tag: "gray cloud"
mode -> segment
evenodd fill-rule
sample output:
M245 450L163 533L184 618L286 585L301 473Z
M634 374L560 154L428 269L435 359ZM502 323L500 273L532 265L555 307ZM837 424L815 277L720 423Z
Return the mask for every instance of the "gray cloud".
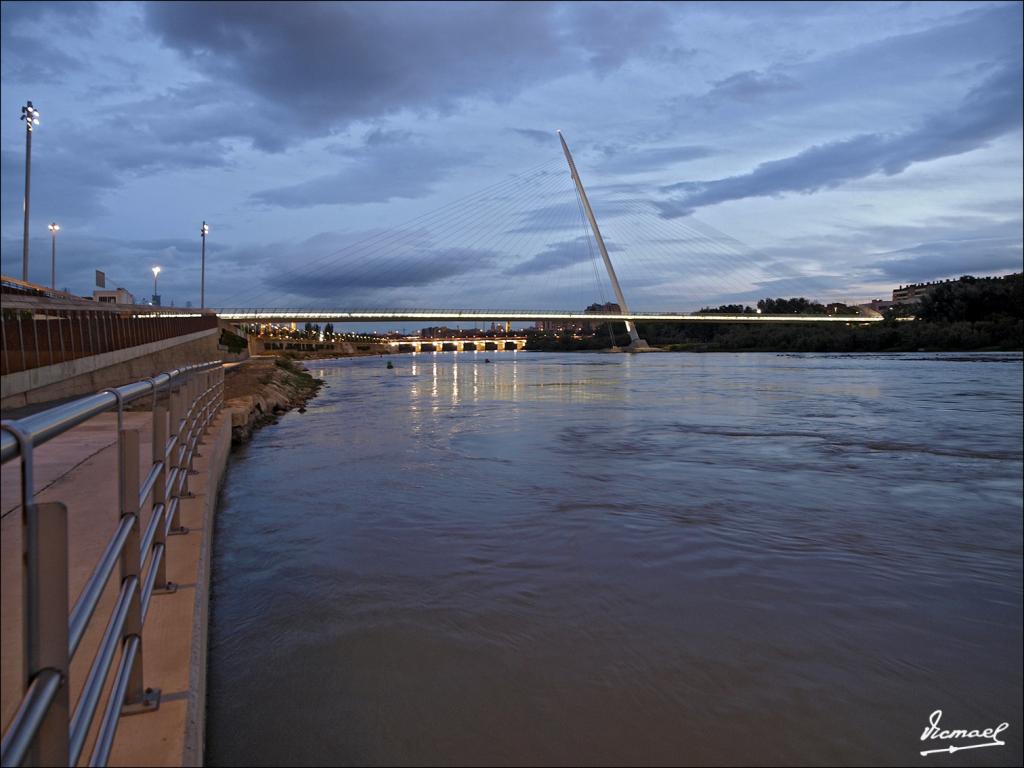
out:
M55 43L56 34L71 27L78 31L88 31L99 10L92 2L5 2L0 5L0 38L3 50L3 78L10 82L62 82L67 74L82 69L82 62L69 54ZM49 34L39 34L39 29L44 26Z
M794 78L781 72L761 72L749 70L739 72L713 83L713 87L703 97L704 104L712 106L723 100L734 100L742 102L750 102L772 93L800 90L801 86Z
M907 252L926 243L947 242L978 242L996 239L1021 239L1024 223L1021 216L1021 207L1019 199L992 200L975 213L962 213L929 217L923 221L865 226L861 223L843 222L835 224L821 243L815 243L815 248L828 244L838 249L848 251L855 246L860 246L859 257L867 254L873 257L888 253Z
M591 5L532 3L485 3L464 5L440 18L435 4L384 3L308 3L167 2L142 5L147 25L166 45L184 55L207 78L245 93L233 102L259 101L258 112L274 116L271 121L239 125L260 149L279 150L298 139L322 134L351 122L388 116L406 110L451 113L468 97L506 101L527 86L583 70L604 74L622 65L631 55L670 42L668 24L669 9L649 4Z
M574 239L548 244L542 252L505 270L504 274L518 276L551 272L598 257L597 247L590 236L581 236ZM623 250L618 245L606 241L606 247L611 252Z
M296 184L259 191L252 195L252 200L257 203L288 208L297 208L328 204L360 204L385 202L398 198L412 199L422 197L433 191L434 185L458 168L474 162L477 155L462 150L429 148L409 142L393 145L385 139L371 138L365 148L334 150L342 157L340 170Z
M753 305L758 299L802 297L822 301L851 298L859 295L857 287L848 275L832 273L810 277L774 277L737 284L736 290L729 290L720 283L695 283L684 281L669 292L662 286L646 284L639 280L620 278L631 308L640 311L694 311L706 306L714 306L725 303L743 303Z
M689 124L699 131L713 114L717 125L747 125L752 118L759 120L778 119L788 122L803 111L816 116L823 105L840 105L845 109L864 109L863 95L869 94L870 115L884 116L887 110L876 110L881 101L903 106L915 103L940 90L931 86L944 81L954 83L976 78L992 62L1020 56L1022 14L1019 2L976 7L934 21L913 32L896 34L838 50L825 50L815 57L802 56L794 62L782 57L775 63L759 70L745 70L713 82L710 89L698 95L685 94L671 100L676 126ZM881 21L894 12L882 4L861 4L852 13L874 12ZM742 15L767 12L774 18L785 11L779 3L767 3ZM794 16L815 15L810 3L788 8ZM716 13L728 13L724 6L740 7L732 3L713 7ZM837 15L852 11L839 4L832 4Z
M3 76L13 81L34 82L61 82L67 72L73 71L80 67L79 60L69 55L51 43L44 41L41 44L39 38L5 32L3 36L4 58Z
M516 128L510 130L542 146L547 145L554 146L553 142L556 140L556 134L552 131L546 131L535 129L524 129Z
M79 234L75 229L63 228L58 238L57 249L58 288L68 287L73 291L91 295L95 269L107 273L107 284L126 288L138 298L148 297L152 288L151 266L160 265L164 270L160 277L160 289L169 302L173 299L178 306L184 306L188 300L198 304L200 263L198 238L194 241L177 238L137 239L122 239ZM50 237L45 235L30 238L30 280L50 285ZM0 244L4 274L21 275L21 238L4 237ZM223 263L221 254L228 253L229 248L211 241L207 246L207 294L222 272ZM247 268L257 266L252 261Z
M714 155L714 150L706 146L692 145L682 145L663 147L641 148L629 148L613 145L600 147L603 157L597 164L599 170L607 173L626 174L665 169L674 164L707 157Z
M149 133L144 127L125 125L114 129L63 125L58 142L52 141L53 133L40 133L34 140L32 164L32 210L44 217L57 217L60 221L87 222L108 213L104 200L108 193L119 188L130 178L172 171L226 166L226 149L216 142L170 145ZM24 188L24 151L4 149L0 158L0 188L2 192L2 212L6 231L20 219Z
M275 289L292 295L318 299L351 300L354 295L365 305L374 294L365 289L384 289L423 286L491 267L498 257L494 252L468 248L439 247L412 250L399 256L388 258L386 269L372 270L360 269L358 265L340 264L319 270L312 280L309 274L294 273L268 276L267 283Z
M32 211L44 217L59 217L63 221L87 221L106 212L102 199L103 194L119 185L119 180L112 170L94 157L74 152L59 151L49 156L37 150L32 165ZM7 227L20 226L24 191L24 152L4 150L0 156L0 184L2 188L2 217Z
M954 108L925 120L919 127L899 134L870 133L831 143L813 146L791 157L763 163L750 173L716 180L680 183L665 187L666 191L683 193L658 205L664 218L689 215L696 208L749 197L774 196L787 192L810 193L839 186L848 181L879 173L898 175L912 164L960 154L985 146L991 140L1020 127L1022 120L1021 66L1019 61L1001 69L967 94Z
M759 281L754 289L725 295L734 300L755 301L762 298L787 298L802 297L817 300L822 300L835 296L837 292L844 292L853 289L854 284L849 275L837 274L791 277L775 277Z
M414 137L413 132L407 130L395 129L387 129L378 127L369 132L364 138L364 143L368 146L384 146L405 143L411 141Z
M497 255L494 251L436 244L427 232L409 232L403 240L391 244L387 254L373 254L372 239L382 233L341 233L324 232L298 242L274 242L255 247L208 242L206 288L210 306L269 306L329 298L371 307L393 289L438 284L480 270L494 275ZM58 286L89 294L96 268L108 274L108 284L124 287L140 298L148 297L152 289L151 266L160 265L159 289L165 300L183 307L188 301L199 304L200 255L198 241L177 238L125 239L80 235L72 231L60 233L57 251ZM30 280L45 284L50 282L49 236L31 238ZM4 274L21 274L21 239L8 237L0 241Z
M924 243L884 254L887 258L877 260L866 265L868 269L875 270L884 278L905 282L926 281L961 276L967 274L984 274L1021 271L1024 267L1020 234L1015 237L999 237L951 240Z
M573 195L569 200L533 208L519 216L519 220L516 226L507 230L507 233L531 233L549 231L561 231L578 228L585 225L585 221L581 218L580 208L573 191L567 189L566 196ZM634 208L626 201L590 199L600 227L600 222L630 213Z
M842 273L846 280L836 283L836 290L845 285L851 297L867 298L884 296L898 282L917 282L974 273L979 274L1020 270L1022 225L1019 200L1012 206L994 202L992 213L945 215L902 224L872 224L866 221L836 224L817 235L804 234L785 239L778 244L764 249L765 269L780 274L769 262L797 268L796 274L812 272Z

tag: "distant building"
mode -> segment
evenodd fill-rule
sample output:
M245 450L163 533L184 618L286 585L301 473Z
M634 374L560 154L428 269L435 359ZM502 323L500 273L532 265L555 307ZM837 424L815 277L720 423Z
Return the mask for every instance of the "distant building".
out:
M457 329L452 329L445 326L430 327L422 328L419 333L421 338L457 338L461 335L461 331Z
M125 289L119 287L113 290L97 289L93 291L93 300L99 303L103 303L126 304L130 305L136 303L133 295Z
M593 333L596 327L600 325L605 321L552 320L538 320L534 325L537 330L554 333ZM597 314L613 314L621 312L620 306L612 301L602 304L594 303L585 308L584 313Z
M577 332L581 330L581 324L575 322L570 320L539 320L535 322L535 329L545 332L554 333Z
M892 301L898 304L917 303L920 298L928 293L937 286L945 283L958 282L957 280L943 280L917 284L901 285L899 288L892 291Z
M896 304L896 302L879 299L875 299L867 303L858 305L858 306L879 312L883 312Z
M605 314L614 314L621 313L621 308L619 304L614 302L607 302L603 304L594 304L590 305L584 310L586 313ZM602 322L582 322L582 329L587 332L593 333L595 329Z

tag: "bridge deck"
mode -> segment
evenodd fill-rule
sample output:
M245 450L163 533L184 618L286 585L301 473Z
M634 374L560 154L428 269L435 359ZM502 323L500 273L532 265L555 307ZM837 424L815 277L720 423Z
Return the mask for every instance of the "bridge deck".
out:
M826 315L711 314L677 313L654 313L600 314L576 312L537 310L462 310L430 309L360 310L310 309L242 309L226 308L215 310L220 319L235 322L271 323L302 322L381 322L404 321L517 322L533 322L547 320L591 322L597 321L675 323L679 322L768 324L865 323L879 322L884 318L877 314L864 314L852 316Z

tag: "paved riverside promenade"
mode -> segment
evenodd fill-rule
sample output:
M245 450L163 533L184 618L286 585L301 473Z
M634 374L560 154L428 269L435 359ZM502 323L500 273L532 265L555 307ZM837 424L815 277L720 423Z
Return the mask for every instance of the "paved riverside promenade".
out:
M187 535L167 537L167 578L180 586L175 594L153 594L144 627L142 649L145 686L162 689L159 711L121 718L109 764L128 766L201 765L202 757L206 664L206 627L211 540L217 491L231 445L231 413L224 409L210 425L193 465L199 473L189 478L189 488L196 498L183 499L180 508L181 524L191 529ZM36 501L62 501L68 508L69 574L69 603L72 607L118 524L116 413L103 413L35 449L34 464ZM0 571L0 632L0 719L5 730L21 699L22 653L20 459L6 462L0 473L2 536ZM120 581L116 567L70 668L71 712L74 708L115 601ZM151 466L151 412L125 412L125 428L140 430L140 474L143 479ZM87 763L113 677L112 669L79 764ZM145 530L152 509L148 503L141 513L141 531Z

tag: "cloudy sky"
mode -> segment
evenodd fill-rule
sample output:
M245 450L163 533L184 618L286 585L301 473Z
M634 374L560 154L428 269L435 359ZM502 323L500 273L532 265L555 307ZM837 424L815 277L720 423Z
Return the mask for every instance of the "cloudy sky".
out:
M556 128L568 139L633 308L678 311L722 301L789 294L853 300L884 296L898 283L1022 269L1022 6L1018 3L286 3L88 3L2 2L2 273L20 277L25 136L19 108L30 98L42 115L33 139L30 279L50 282L48 222L59 221L58 286L88 294L95 268L141 297L151 292L150 267L159 263L164 301L199 303L199 224L208 221L207 305L220 306L573 308L611 297L562 158Z

